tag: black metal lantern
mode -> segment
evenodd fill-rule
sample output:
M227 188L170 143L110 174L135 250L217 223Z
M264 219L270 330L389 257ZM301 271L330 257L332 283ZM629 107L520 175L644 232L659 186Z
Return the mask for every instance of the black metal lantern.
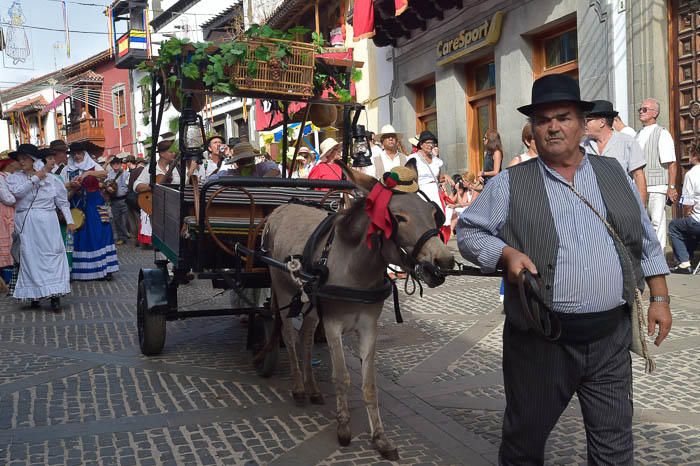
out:
M372 165L371 152L364 125L356 125L353 132L353 137L354 141L353 146L353 167L360 168L370 166Z
M188 160L196 159L199 162L201 162L205 148L205 143L206 137L202 117L190 108L185 108L180 117L180 149L183 159Z

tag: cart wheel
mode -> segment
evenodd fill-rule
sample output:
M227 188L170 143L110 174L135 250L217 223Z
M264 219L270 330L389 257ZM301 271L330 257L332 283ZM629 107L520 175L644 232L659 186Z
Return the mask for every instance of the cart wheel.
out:
M267 353L265 355L261 362L256 364L256 370L258 375L262 377L267 378L273 375L276 369L279 355L279 344L277 344ZM275 323L273 318L268 317L256 316L254 322L261 327L261 329L264 333L264 343L258 347L258 351L266 344L268 343L273 336Z
M137 323L140 349L143 355L152 356L160 354L164 346L166 334L166 324L165 315L151 312L149 312L146 294L145 283L141 280L138 285L137 300Z

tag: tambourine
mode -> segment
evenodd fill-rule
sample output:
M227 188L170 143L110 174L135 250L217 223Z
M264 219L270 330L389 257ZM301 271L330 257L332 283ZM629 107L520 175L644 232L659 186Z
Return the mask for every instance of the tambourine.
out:
M85 216L84 212L80 209L76 208L71 208L70 211L73 218L73 222L77 231L79 229L84 225L85 221Z

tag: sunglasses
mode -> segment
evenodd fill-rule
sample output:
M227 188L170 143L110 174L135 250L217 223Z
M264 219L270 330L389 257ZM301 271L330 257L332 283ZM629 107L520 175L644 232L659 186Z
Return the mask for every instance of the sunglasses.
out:
M648 111L654 111L654 109L653 108L645 107L640 107L638 110L639 113L646 113Z

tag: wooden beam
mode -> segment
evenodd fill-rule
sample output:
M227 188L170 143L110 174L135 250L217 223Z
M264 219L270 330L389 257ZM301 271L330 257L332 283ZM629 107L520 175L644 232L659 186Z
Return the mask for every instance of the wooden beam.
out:
M320 29L319 10L319 0L315 0L315 30L317 34L320 34Z

